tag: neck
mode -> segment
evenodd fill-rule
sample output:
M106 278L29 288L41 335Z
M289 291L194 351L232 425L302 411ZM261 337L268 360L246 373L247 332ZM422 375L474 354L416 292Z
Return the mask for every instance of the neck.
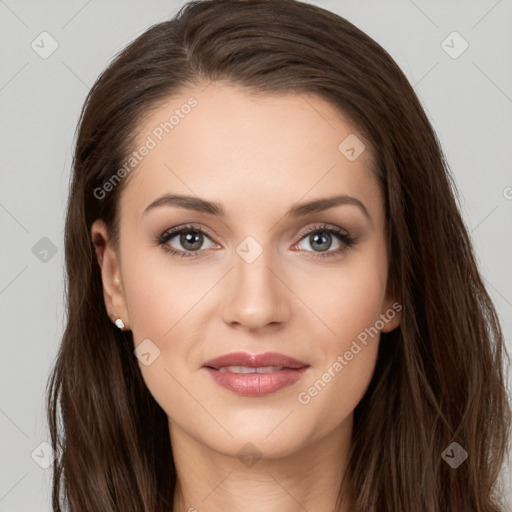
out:
M247 512L291 512L321 510L327 512L347 512L349 497L343 498L340 507L336 506L341 480L345 470L352 432L352 416L347 422L324 438L282 458L245 460L214 451L189 436L174 424L170 423L170 433L177 476L173 507L174 512L233 512L243 510Z

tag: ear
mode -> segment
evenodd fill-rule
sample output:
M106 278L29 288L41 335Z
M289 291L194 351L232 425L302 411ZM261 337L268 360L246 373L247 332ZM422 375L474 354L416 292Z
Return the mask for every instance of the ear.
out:
M381 313L380 317L384 324L384 326L380 331L385 333L390 332L397 328L400 324L403 307L401 303L401 297L396 285L392 282L388 282L386 297L383 304L383 310Z
M114 323L116 319L121 318L125 325L125 330L129 330L129 318L121 277L121 272L119 256L112 246L110 242L106 225L100 218L91 225L91 237L94 245L99 266L100 266L102 279L104 300L106 309L109 316Z

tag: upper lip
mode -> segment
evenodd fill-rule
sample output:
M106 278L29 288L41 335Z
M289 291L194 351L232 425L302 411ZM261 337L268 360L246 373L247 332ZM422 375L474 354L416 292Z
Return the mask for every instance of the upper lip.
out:
M244 366L252 368L266 367L271 366L276 366L295 369L299 369L308 366L308 365L294 358L281 354L268 352L261 354L251 354L244 352L236 352L223 355L205 362L202 366L217 369L230 366Z

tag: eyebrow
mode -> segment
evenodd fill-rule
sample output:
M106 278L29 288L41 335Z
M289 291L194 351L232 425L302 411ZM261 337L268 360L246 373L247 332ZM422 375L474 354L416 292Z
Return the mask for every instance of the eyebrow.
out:
M173 194L166 194L154 200L144 211L143 215L158 207L167 206L174 206L205 213L221 217L225 217L225 211L221 204L192 196ZM334 207L345 205L350 205L358 207L371 223L372 219L365 205L357 198L343 194L314 200L293 206L286 212L285 217L301 217L313 213L321 212Z

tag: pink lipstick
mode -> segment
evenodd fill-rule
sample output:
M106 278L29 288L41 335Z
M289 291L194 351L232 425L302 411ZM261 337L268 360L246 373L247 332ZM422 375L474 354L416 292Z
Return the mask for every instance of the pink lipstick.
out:
M299 360L277 353L250 354L245 352L238 352L224 355L208 361L203 366L213 378L217 384L236 393L247 396L264 396L275 392L300 380L309 366Z

